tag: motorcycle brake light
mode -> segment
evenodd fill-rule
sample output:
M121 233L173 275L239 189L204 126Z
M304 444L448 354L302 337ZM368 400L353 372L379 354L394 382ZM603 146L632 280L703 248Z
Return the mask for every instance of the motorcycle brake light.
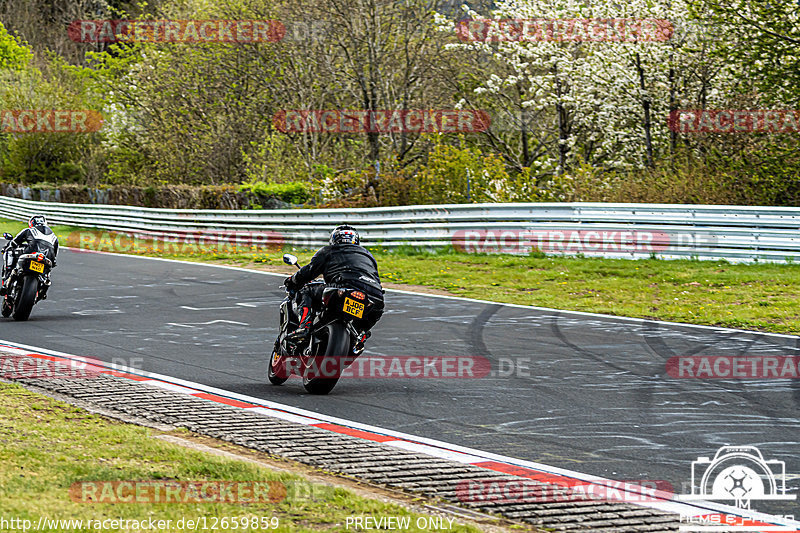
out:
M41 261L40 262L44 260L44 257L41 253L37 255L37 261Z
M354 291L349 295L352 297L359 300L364 300L365 298L365 294L362 292L358 291Z

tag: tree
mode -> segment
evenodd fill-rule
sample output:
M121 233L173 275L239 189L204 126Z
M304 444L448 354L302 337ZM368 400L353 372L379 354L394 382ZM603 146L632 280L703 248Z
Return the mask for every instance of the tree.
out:
M705 23L702 28L724 37L718 41L717 55L729 63L736 65L738 77L745 86L752 86L758 90L760 99L766 104L795 106L800 105L800 27L800 5L795 1L769 2L762 0L692 0L691 4L695 13L703 12Z
M553 173L565 173L583 161L601 169L623 169L653 166L656 160L676 139L667 126L666 114L682 105L693 105L697 93L707 94L706 87L712 80L695 75L709 66L708 54L697 42L696 36L676 34L673 29L687 25L691 15L684 0L633 0L623 3L592 0L579 5L569 0L499 1L491 19L470 12L471 22L457 26L463 31L471 25L486 32L474 40L449 46L471 53L481 53L505 65L506 69L495 69L464 101L474 105L475 98L489 96L507 104L499 108L500 116L516 117L523 157L505 152L504 156L518 168L531 166L540 177ZM495 149L502 149L509 134L493 127L487 136ZM636 19L651 20L650 24L637 32L630 22ZM722 69L715 69L711 78L724 85Z

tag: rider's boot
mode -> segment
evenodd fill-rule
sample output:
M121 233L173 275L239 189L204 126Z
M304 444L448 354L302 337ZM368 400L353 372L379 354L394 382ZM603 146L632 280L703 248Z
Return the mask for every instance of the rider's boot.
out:
M357 357L363 353L365 347L365 343L367 339L371 337L371 332L367 331L360 336L357 340L353 348L353 355Z
M49 277L49 275L46 279L42 289L40 290L39 295L40 300L45 300L47 297L47 292L49 288L51 285L51 281Z

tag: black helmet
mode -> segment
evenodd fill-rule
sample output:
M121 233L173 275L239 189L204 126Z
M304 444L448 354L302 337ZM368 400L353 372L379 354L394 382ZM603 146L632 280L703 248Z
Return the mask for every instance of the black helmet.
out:
M33 228L35 226L46 226L47 224L45 216L41 215L35 215L30 218L28 222L29 228Z
M329 241L331 245L342 244L351 244L360 245L360 238L358 232L352 226L346 225L339 225L331 233Z

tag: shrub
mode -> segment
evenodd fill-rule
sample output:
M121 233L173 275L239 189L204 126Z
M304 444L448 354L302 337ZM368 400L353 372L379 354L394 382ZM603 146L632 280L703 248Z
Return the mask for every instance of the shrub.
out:
M307 184L303 182L269 183L261 181L249 182L238 187L240 191L251 193L260 199L267 200L270 198L277 198L285 202L292 204L302 204L307 202L311 199L310 188Z

